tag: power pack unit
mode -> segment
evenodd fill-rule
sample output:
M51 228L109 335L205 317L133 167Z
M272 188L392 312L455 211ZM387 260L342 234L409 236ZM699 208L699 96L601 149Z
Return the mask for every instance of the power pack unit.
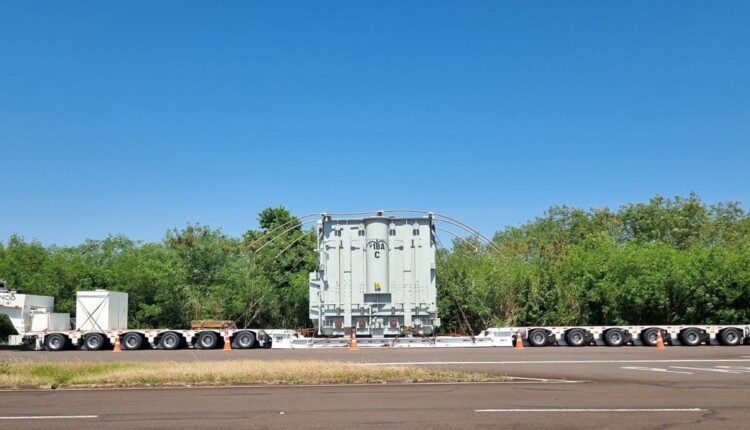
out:
M42 312L38 313L32 313L31 324L31 331L51 331L70 330L70 314L66 313L55 313Z
M309 315L319 335L338 336L349 334L353 326L358 336L396 336L412 333L431 335L440 322L437 314L435 272L435 242L432 216L404 218L383 216L383 212L376 212L372 217L336 219L324 213L318 224L318 267L309 277L310 300Z
M128 303L128 294L126 293L103 290L97 290L93 291L81 291L77 292L76 310L76 330L106 331L111 330L122 330L127 329Z
M8 315L12 324L16 330L21 336L32 329L30 319L26 317L34 312L51 312L54 304L54 298L50 296L40 296L36 295L20 294L15 291L7 290L0 293L0 313Z

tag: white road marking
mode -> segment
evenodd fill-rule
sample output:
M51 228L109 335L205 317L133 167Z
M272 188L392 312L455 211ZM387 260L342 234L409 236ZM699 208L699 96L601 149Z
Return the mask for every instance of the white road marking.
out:
M98 418L98 415L72 415L68 416L0 416L0 420L27 420L60 419L85 419Z
M512 376L508 376L509 381L503 384L512 383L559 383L563 384L576 383L580 383L584 381L570 380L560 379L542 378L520 377Z
M732 370L743 373L750 373L750 367L730 366L714 366L718 368Z
M363 366L382 366L405 365L493 365L504 364L508 365L519 364L605 364L609 363L616 364L643 363L711 363L734 362L750 362L750 359L657 359L653 360L643 359L637 359L635 360L561 360L523 361L436 361L402 362L383 362L357 363Z
M744 372L739 371L725 370L727 369L705 368L686 367L678 366L671 366L669 367L677 369L694 370L724 373L739 374Z
M627 366L625 367L621 367L622 369L631 370L651 371L656 372L670 373L683 374L693 374L692 372L672 371L662 368L639 367L632 366L630 367Z
M476 409L475 412L702 412L706 410L699 408L651 408L613 409L600 409L564 408L554 409L532 408L526 408L522 409Z

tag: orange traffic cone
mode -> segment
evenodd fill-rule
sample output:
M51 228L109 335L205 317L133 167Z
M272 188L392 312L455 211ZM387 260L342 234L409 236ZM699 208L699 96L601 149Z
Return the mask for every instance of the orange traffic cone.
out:
M358 350L358 345L356 337L356 328L352 328L351 333L350 350Z
M120 352L122 351L121 346L119 333L115 338L115 343L113 348L113 352Z
M661 329L658 329L657 332L657 339L656 348L659 349L666 349L663 340L661 332Z
M523 341L522 336L520 331L519 330L516 334L515 348L518 349L524 349Z
M230 337L227 335L225 335L224 338L224 345L223 350L226 351L230 351L232 350L231 346Z

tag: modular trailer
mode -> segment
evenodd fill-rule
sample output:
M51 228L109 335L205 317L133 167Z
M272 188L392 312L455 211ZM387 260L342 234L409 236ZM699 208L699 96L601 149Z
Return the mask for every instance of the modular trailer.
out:
M128 299L126 293L115 292L103 290L77 292L76 317L74 324L68 313L53 313L54 297L22 294L6 289L0 292L0 313L8 315L18 334L11 337L10 344L15 345L27 344L39 349L58 351L68 348L77 347L89 350L98 350L108 347L112 347L119 341L123 350L134 350L144 348L177 349L185 347L208 349L223 346L225 341L229 341L234 349L244 349L256 347L269 347L271 343L270 335L266 330L256 329L202 329L198 330L164 329L133 329L127 327Z
M664 343L674 345L696 346L701 344L735 346L750 340L750 325L634 325L630 326L567 326L527 327L512 329L524 336L525 344L538 347L552 345L582 346L591 345L619 346L632 345L656 346L659 330L661 332Z
M11 345L27 344L39 350L56 351L72 348L95 350L110 348L119 340L123 350L151 348L170 350L184 348L207 349L221 348L227 340L233 349L270 348L292 349L346 347L351 345L352 339L344 337L306 337L293 330L277 329L131 329L121 325L120 312L127 314L127 296L120 293L99 290L91 292L79 292L77 327L71 328L69 314L51 313L54 302L52 297L21 294L14 291L0 292L0 313L8 315L19 334L11 337ZM626 345L656 345L659 329L666 344L695 346L701 344L734 346L750 341L750 325L672 325L668 326L592 326L518 327L490 328L475 336L422 336L415 334L392 337L370 337L357 339L358 347L374 347L408 348L423 347L493 347L514 345L519 335L527 346L538 347L552 345L582 346L591 345L621 346ZM356 336L357 329L347 331Z
M306 337L292 330L216 328L178 329L128 329L127 324L127 294L108 291L78 292L75 324L71 325L69 314L53 313L54 297L26 295L11 290L0 280L0 313L7 314L19 334L11 337L11 344L31 344L37 349L56 351L72 347L95 350L113 346L118 340L124 350L147 348L171 349L186 348L208 349L218 348L229 342L234 349L246 349L255 347L294 348L347 347L353 342L348 337L358 337L358 347L474 347L514 345L518 336L528 346L566 345L571 346L600 345L612 346L635 345L656 345L659 330L665 343L675 345L739 345L750 340L750 325L646 325L608 326L542 326L490 328L475 336L433 336L441 322L437 311L435 221L441 216L422 211L381 211L338 216L322 213L317 226L317 245L318 267L309 276L309 314L316 331L316 337ZM389 216L389 214L409 212L408 216Z

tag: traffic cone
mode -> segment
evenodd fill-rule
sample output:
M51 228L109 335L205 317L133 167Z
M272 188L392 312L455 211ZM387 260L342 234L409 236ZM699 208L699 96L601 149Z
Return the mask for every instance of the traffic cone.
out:
M227 335L225 335L224 338L224 345L223 350L226 351L230 351L232 350L231 346L230 337Z
M119 333L115 338L115 343L113 348L113 352L120 352L122 351L121 346Z
M520 331L519 330L516 334L515 348L518 349L524 349L523 341L522 336Z
M358 345L356 337L356 329L354 328L352 328L351 333L350 350L359 350Z
M657 339L656 348L659 349L666 349L663 340L661 332L661 329L658 329L657 332Z

